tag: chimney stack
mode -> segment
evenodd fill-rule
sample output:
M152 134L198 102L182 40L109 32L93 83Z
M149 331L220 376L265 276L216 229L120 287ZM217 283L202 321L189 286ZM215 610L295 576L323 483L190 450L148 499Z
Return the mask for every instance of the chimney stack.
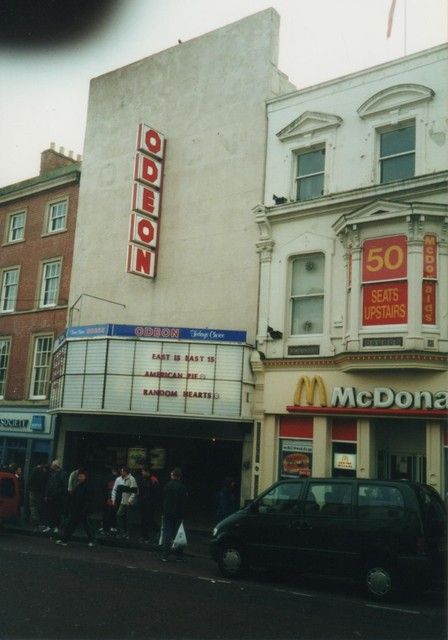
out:
M55 142L51 142L49 149L44 150L41 154L40 172L39 175L42 175L50 171L81 161L82 157L78 154L76 160L74 158L74 153L70 150L66 156L65 152L65 148L61 146L57 152Z

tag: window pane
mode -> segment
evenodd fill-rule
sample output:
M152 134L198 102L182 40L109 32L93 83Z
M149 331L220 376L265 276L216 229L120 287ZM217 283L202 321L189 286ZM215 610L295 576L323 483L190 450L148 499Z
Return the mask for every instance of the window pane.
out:
M13 269L4 272L3 279L1 297L1 311L14 311L17 298L18 280L19 273L18 269Z
M298 482L291 482L291 483L279 485L260 498L258 502L259 513L281 513L297 511L299 506L298 501L299 494L302 483Z
M324 283L324 256L321 254L312 254L296 258L293 263L292 274L292 295L313 295L323 293Z
M307 297L294 299L292 303L292 314L291 333L295 335L308 334L321 334L323 331L323 296L317 297Z
M10 340L0 340L0 397L4 397L5 392L6 378L8 366L9 356Z
M414 176L415 172L415 154L414 153L395 157L381 161L381 182L383 183L391 181L409 178Z
M66 225L66 219L67 201L62 202L51 205L50 209L49 222L49 231L55 231L65 229Z
M297 175L302 176L325 171L324 170L325 162L325 149L320 149L305 153L298 155L298 171Z
M32 382L31 389L31 397L45 398L47 393L51 363L52 337L36 338L35 347Z
M10 226L8 236L8 240L9 242L20 240L24 238L24 231L25 213L23 212L18 214L11 216L10 221Z
M410 126L391 131L381 134L381 148L380 153L381 157L393 155L409 151L415 151L415 126Z
M60 262L55 262L44 265L43 273L42 294L42 298L41 302L42 306L56 305L57 301L59 285Z
M297 186L297 200L301 201L305 201L323 196L324 180L324 174L319 174L311 177L303 178L298 179Z

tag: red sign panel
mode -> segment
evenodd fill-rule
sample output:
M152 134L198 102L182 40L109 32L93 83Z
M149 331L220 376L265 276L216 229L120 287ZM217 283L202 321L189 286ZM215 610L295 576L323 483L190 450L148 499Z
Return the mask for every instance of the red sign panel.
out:
M365 241L363 246L362 275L363 282L394 280L407 277L407 237L402 235L371 239Z
M158 222L161 210L161 192L163 173L163 161L165 150L165 139L163 135L148 125L140 124L138 129L137 142L137 150L135 158L133 191L132 200L132 212L130 218L129 242L126 271L151 278L155 277L157 261L159 228Z
M133 211L139 212L156 218L159 216L160 204L160 193L154 188L135 182L134 187L132 207Z
M424 236L423 253L423 278L437 278L437 236L428 234Z
M436 283L433 281L424 281L422 287L422 323L425 324L436 325Z
M363 326L379 325L400 324L407 323L407 282L390 282L364 285L363 290Z
M140 124L138 129L137 144L137 149L163 160L165 144L165 139L163 135L148 125Z
M129 244L128 249L127 271L132 273L150 278L154 277L155 271L156 255L154 251L133 244Z

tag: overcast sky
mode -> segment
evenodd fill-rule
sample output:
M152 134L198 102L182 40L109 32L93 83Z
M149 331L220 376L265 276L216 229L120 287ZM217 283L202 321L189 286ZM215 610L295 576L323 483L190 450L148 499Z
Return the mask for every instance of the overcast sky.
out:
M177 44L178 39L185 41L271 6L281 15L279 68L300 88L362 69L446 42L448 38L448 0L397 0L391 37L386 38L389 11L393 0L109 0L112 8L83 39L72 39L63 46L45 41L26 47L22 40L6 42L0 32L0 135L1 143L0 166L0 187L38 175L41 151L53 142L82 155L88 95L89 79Z

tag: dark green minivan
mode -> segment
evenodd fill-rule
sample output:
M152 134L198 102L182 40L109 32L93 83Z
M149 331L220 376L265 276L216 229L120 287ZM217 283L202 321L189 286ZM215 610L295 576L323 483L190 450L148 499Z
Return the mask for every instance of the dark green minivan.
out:
M363 582L370 595L378 599L385 599L409 584L420 590L427 588L433 580L442 580L446 565L446 510L442 499L432 487L408 481L388 481L338 478L334 479L305 478L277 482L246 507L223 520L214 528L211 552L223 576L237 578L251 567L275 567L290 570L295 573L315 573L355 578Z

